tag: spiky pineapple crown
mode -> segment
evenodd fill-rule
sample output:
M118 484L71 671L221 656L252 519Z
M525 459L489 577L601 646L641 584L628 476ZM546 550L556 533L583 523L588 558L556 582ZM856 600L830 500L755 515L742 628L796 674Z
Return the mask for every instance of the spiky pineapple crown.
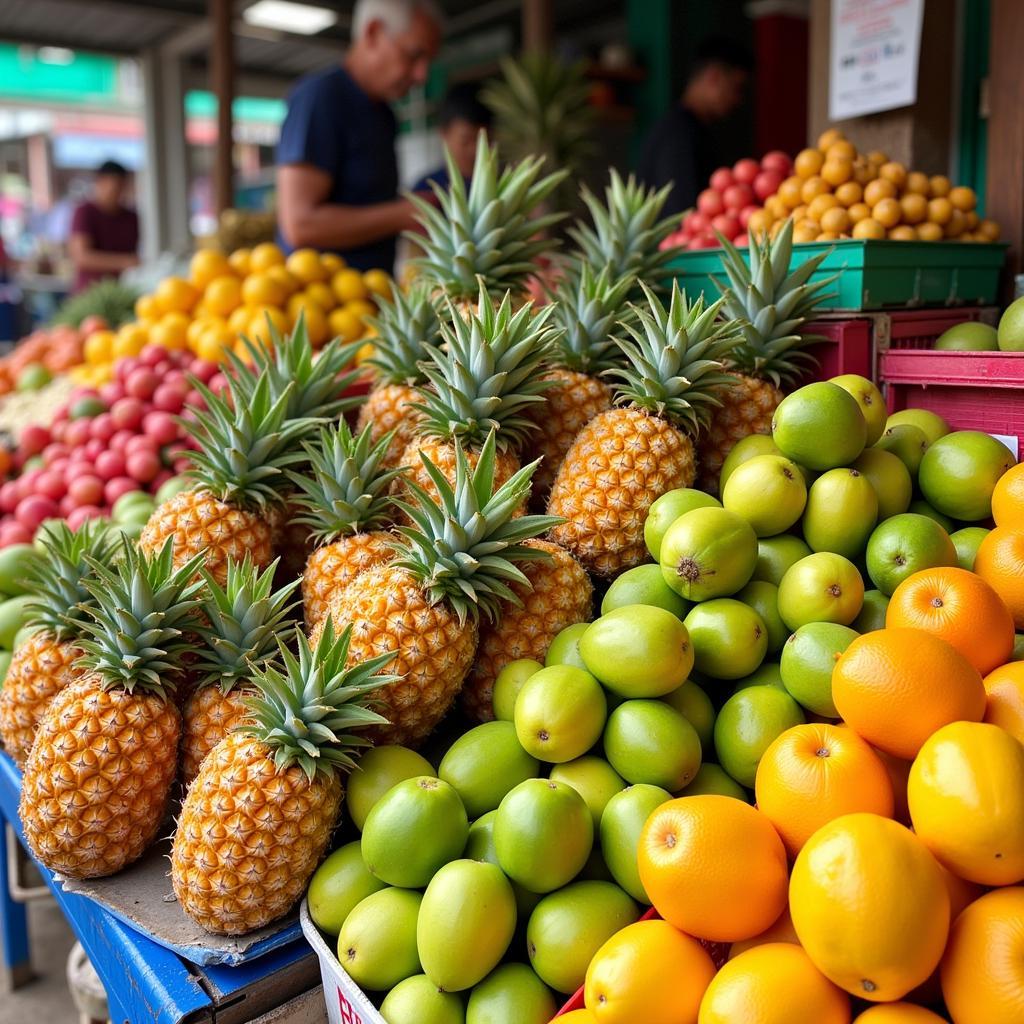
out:
M438 310L429 287L421 281L416 281L405 294L396 287L390 300L380 299L378 315L365 321L377 332L373 342L375 354L365 362L375 368L377 383L413 385L422 382L423 378L418 363L441 343Z
M202 614L193 630L202 640L195 669L199 686L218 685L224 693L230 692L239 682L248 679L252 670L262 667L277 655L277 637L297 603L291 599L301 579L295 578L274 592L273 583L278 561L274 562L261 572L247 553L242 563L228 558L226 580L223 587L203 568L202 574L207 586L200 607Z
M668 419L694 435L706 424L714 408L721 404L717 395L734 384L734 378L725 372L725 360L741 339L740 326L735 321L721 322L718 318L724 299L705 307L703 295L691 304L675 280L668 310L646 284L641 285L647 300L645 307L633 307L637 322L625 324L631 339L620 344L631 365L608 372L622 381L615 389L617 404L627 403Z
M494 622L504 601L522 605L508 583L529 584L516 563L547 558L546 553L522 544L564 521L559 517L535 515L514 516L529 496L532 476L540 460L524 467L498 488L494 488L496 449L495 434L492 430L485 441L474 470L461 445L456 441L456 473L454 487L422 451L419 456L439 496L437 500L413 481L407 481L416 503L394 500L414 525L397 528L403 539L396 547L396 566L409 570L421 583L431 605L446 600L462 621L478 618L481 612Z
M194 646L184 633L195 626L195 612L205 585L198 572L204 557L201 553L176 570L173 565L173 541L169 537L159 552L148 555L132 544L124 544L123 556L111 567L86 556L92 572L82 583L93 599L81 628L88 638L78 642L85 653L79 664L97 674L105 688L121 687L130 693L141 690L167 699L182 669L182 656Z
M392 507L388 492L391 482L402 473L402 468L387 469L384 463L394 432L384 435L375 444L372 439L372 424L368 424L358 435L354 435L346 422L342 419L336 428L322 429L316 445L306 445L309 470L302 474L288 472L298 490L292 501L304 510L292 520L308 526L319 543L329 543L342 536L375 529L391 520Z
M278 638L280 661L255 670L251 675L259 694L245 701L252 718L237 730L260 741L273 751L274 763L279 771L298 764L311 782L318 773L329 777L356 767L353 752L371 743L357 731L375 725L387 724L387 720L371 709L374 691L399 679L397 675L375 674L395 657L391 651L346 669L351 625L337 638L329 615L314 649L298 626L294 635L298 656L292 653L282 638Z
M232 402L226 401L200 383L194 382L205 400L206 410L194 412L194 419L183 424L200 449L190 454L192 465L186 474L195 484L197 490L207 491L221 501L247 509L280 506L287 481L283 468L307 457L298 447L309 430L309 420L288 418L295 384L290 384L274 397L270 374L266 370L259 374L250 391L230 383Z
M613 280L628 276L653 283L661 274L661 268L679 253L679 247L658 248L662 241L675 229L678 219L675 214L658 219L671 190L670 185L657 191L647 189L631 175L625 182L616 170L612 169L604 203L585 186L581 190L582 197L591 215L592 225L578 222L568 231L577 248L569 256L568 273L578 274L582 266L588 264L597 271L608 268Z
M43 552L33 563L29 578L34 598L28 603L26 620L29 626L45 631L61 641L77 640L82 635L82 623L95 601L83 583L92 571L88 560L92 559L104 565L110 564L123 543L123 535L115 537L103 522L94 520L83 524L77 531L72 531L63 520L47 525L43 531Z
M837 274L809 284L810 279L828 254L822 253L808 259L791 272L793 221L788 219L773 240L760 240L750 235L750 265L731 242L719 236L723 251L721 261L729 284L712 275L712 279L724 295L723 314L742 322L743 342L731 354L731 363L736 370L771 381L777 388L792 383L816 364L814 358L802 349L820 339L817 335L801 333L800 329L817 307L833 295L824 291L836 280Z
M578 274L566 275L550 293L554 306L551 324L564 330L555 342L554 361L567 369L595 375L622 363L622 352L618 343L625 333L622 324L630 319L631 312L627 299L636 282L631 276L613 279L608 266L599 272L584 264Z
M272 400L288 393L286 420L306 420L307 434L316 427L315 420L331 420L360 403L362 397L343 394L360 377L361 372L354 364L361 341L343 343L340 338L331 339L315 356L305 323L305 314L301 313L292 332L282 334L267 316L269 344L259 337L254 341L243 336L241 340L249 358L245 360L229 349L228 357L233 369L233 391L251 397L262 376L267 378Z
M433 388L419 387L421 401L413 405L426 416L420 430L428 436L456 438L470 446L480 446L492 430L497 431L498 449L518 448L537 425L526 413L531 405L543 401L542 394L552 383L541 377L558 331L548 323L554 309L550 305L536 311L528 304L513 312L510 293L506 293L499 306L493 305L482 278L479 282L479 311L462 314L449 304L450 317L440 325L445 344L431 352L420 368Z
M407 236L426 253L414 261L424 280L454 299L473 299L478 292L478 278L483 277L489 294L499 296L507 291L521 292L526 279L535 272L537 259L555 244L541 235L563 217L558 213L534 215L535 210L567 175L563 169L539 179L543 159L531 156L505 169L499 169L498 153L481 130L469 191L450 154L446 154L450 185L447 191L432 183L438 202L437 207L415 196L411 197L419 212L417 218L426 234L410 232Z

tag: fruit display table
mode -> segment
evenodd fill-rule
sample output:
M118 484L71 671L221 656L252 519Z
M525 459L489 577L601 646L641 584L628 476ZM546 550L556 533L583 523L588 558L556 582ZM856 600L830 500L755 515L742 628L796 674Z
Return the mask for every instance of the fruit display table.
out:
M319 971L316 957L304 941L298 941L238 967L196 967L130 928L89 899L64 892L50 871L38 868L102 980L108 996L110 1019L115 1022L154 1022L158 1024L209 1022L224 1024L270 1020L284 1024L309 1024L323 1020L323 1001L319 991ZM30 979L30 948L25 907L10 898L8 860L3 856L0 860L0 943L3 949L4 978L15 988ZM20 842L24 842L17 814L21 777L9 757L0 753L0 824L10 827Z

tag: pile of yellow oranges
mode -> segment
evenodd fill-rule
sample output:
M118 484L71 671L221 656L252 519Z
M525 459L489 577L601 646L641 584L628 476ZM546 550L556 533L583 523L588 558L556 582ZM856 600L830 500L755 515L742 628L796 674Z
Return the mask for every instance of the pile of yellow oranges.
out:
M351 342L367 334L366 318L377 313L376 299L390 296L393 282L384 270L361 271L348 267L338 255L300 248L287 256L274 243L263 243L251 248L237 249L228 256L215 249L199 249L191 260L188 278L172 276L163 279L152 293L139 298L135 307L137 319L116 331L98 330L86 337L83 348L84 364L72 373L82 383L99 384L111 378L113 363L119 358L136 355L149 343L173 350L191 350L197 357L221 363L231 350L243 355L242 336L254 341L269 341L268 320L278 332L292 329L302 313L314 349L336 336Z
M794 160L794 174L782 181L775 195L765 200L764 209L752 214L747 230L772 233L790 216L794 221L794 242L831 241L843 238L924 241L948 240L990 242L999 238L999 226L994 221L980 218L976 210L977 198L972 188L952 185L948 177L911 170L877 150L863 155L838 129L829 129L820 136L816 147L802 150Z

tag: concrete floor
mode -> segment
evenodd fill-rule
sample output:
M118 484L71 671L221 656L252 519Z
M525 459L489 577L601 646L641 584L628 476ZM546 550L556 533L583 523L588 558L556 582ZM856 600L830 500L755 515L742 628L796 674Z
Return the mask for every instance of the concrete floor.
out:
M79 1018L73 1001L67 987L65 974L67 958L75 939L56 903L50 900L38 900L29 905L29 922L34 968L37 976L32 982L12 993L0 993L0 1024L24 1024L35 1021L41 1024L78 1024Z

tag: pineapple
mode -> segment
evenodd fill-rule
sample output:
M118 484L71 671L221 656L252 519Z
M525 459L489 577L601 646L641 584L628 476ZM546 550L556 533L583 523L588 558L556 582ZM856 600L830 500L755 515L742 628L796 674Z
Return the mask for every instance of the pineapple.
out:
M200 607L202 624L194 628L201 638L197 649L198 663L189 667L195 683L184 704L182 715L182 753L181 776L186 787L192 783L206 755L246 717L245 699L254 692L247 684L251 670L262 668L277 652L277 637L295 606L291 598L300 581L296 577L274 592L273 583L277 562L261 572L247 556L242 563L228 562L226 586L222 586L205 572L207 588Z
M209 933L237 936L258 929L287 913L304 892L310 877L325 853L339 814L344 793L341 775L354 767L356 750L369 744L362 733L385 720L368 706L378 688L394 683L395 676L375 674L393 658L389 652L345 667L350 657L350 629L337 638L329 620L313 649L297 629L297 658L280 639L280 665L269 664L251 674L258 693L248 701L251 717L207 756L183 803L172 847L171 874L174 891L183 910Z
M664 266L680 252L678 247L660 248L662 241L675 229L678 218L673 215L658 220L672 186L666 186L658 191L646 189L631 176L624 182L616 170L612 168L604 204L585 186L581 194L591 214L593 226L578 223L568 231L577 248L569 255L568 274L575 277L586 264L597 273L607 268L613 282L628 276L653 288L665 275ZM639 288L634 288L634 296L640 299Z
M549 538L570 550L591 572L608 578L649 558L642 533L651 502L670 489L691 486L696 474L693 437L704 426L723 389L731 383L722 363L740 339L737 324L715 322L725 300L706 307L702 298L690 304L675 282L668 311L646 285L641 285L648 301L646 308L636 308L637 323L626 326L631 339L621 344L631 366L610 371L623 382L616 386L618 407L598 415L582 429L566 455L552 488L548 513L566 519L552 530Z
M732 243L720 238L723 249L722 263L729 283L712 278L724 295L723 314L742 321L743 341L730 355L729 364L736 385L721 397L721 407L714 411L700 447L701 486L710 493L717 493L722 464L736 442L753 433L770 434L773 414L784 396L783 388L794 383L814 365L814 359L803 349L821 338L799 332L818 304L831 296L823 292L835 280L834 276L812 284L807 283L827 254L823 253L808 259L790 274L793 222L788 219L771 243L750 236L750 266Z
M151 558L128 544L113 570L90 559L92 575L83 582L94 603L81 627L90 639L79 640L86 675L54 696L42 718L23 777L19 814L31 852L47 867L73 879L110 876L139 858L156 837L165 815L177 770L181 717L173 697L183 655L190 642L183 631L192 627L202 581L195 579L203 558L199 555L174 569L170 540Z
M368 425L355 437L343 419L336 429L323 429L317 447L307 446L310 468L309 475L289 474L300 492L293 502L304 510L295 521L310 528L319 545L310 555L302 575L303 610L307 626L312 629L325 614L334 593L363 571L392 558L395 535L381 528L390 522L392 505L387 490L402 470L396 468L386 469L383 465L392 442L392 434L383 434L374 444L372 427Z
M478 278L483 277L487 293L497 298L508 292L522 297L528 277L535 272L537 260L553 248L553 242L543 236L563 215L556 213L534 216L533 211L550 195L568 173L561 170L538 180L543 160L533 155L506 169L500 169L497 148L490 145L485 132L480 132L469 191L449 153L447 160L451 185L447 192L433 184L438 206L412 196L424 234L410 232L407 237L426 254L413 262L426 284L458 303L461 310L469 307L478 294Z
M357 423L358 430L370 426L374 444L386 433L393 432L393 440L385 456L385 466L398 466L404 448L414 438L422 416L414 407L419 398L414 386L425 381L418 363L440 344L440 330L437 310L426 286L419 281L410 287L407 295L395 289L391 302L382 299L380 313L368 322L378 332L374 342L374 354L366 362L375 369L375 383L360 411Z
M546 374L552 385L544 395L546 402L532 410L537 429L533 450L543 458L534 479L534 497L546 499L562 461L577 433L595 416L611 407L611 387L598 377L622 362L622 352L617 343L621 333L621 322L630 314L625 301L635 282L630 276L613 281L607 267L598 274L585 264L578 275L564 278L551 296L554 302L553 324L564 331L556 341L553 360L557 366Z
M195 487L176 495L156 508L139 537L139 548L152 554L161 551L168 537L173 539L175 565L183 565L199 554L212 577L223 586L226 582L228 560L242 561L248 553L256 567L264 568L272 561L273 525L281 520L285 488L284 467L306 458L295 446L308 430L308 420L287 418L295 384L290 384L273 397L270 373L266 369L248 391L232 384L232 404L199 385L208 409L195 413L195 422L187 425L200 450L192 454L193 467L189 472Z
M485 439L494 430L497 444L496 482L499 486L519 469L518 451L537 426L530 414L533 406L543 404L543 393L554 383L543 376L556 332L548 324L554 307L545 307L535 312L531 306L522 306L514 313L510 293L506 293L498 308L491 302L482 278L479 282L479 310L442 324L443 346L432 351L421 367L432 388L419 387L420 401L415 405L424 415L418 436L405 449L401 462L410 468L407 476L436 498L432 477L418 457L421 452L454 484L456 468L455 441L461 442L472 463Z
M510 585L517 601L503 601L495 623L481 623L477 654L461 695L461 703L469 716L481 722L493 719L493 687L498 674L512 660L528 658L543 662L551 642L560 631L573 624L590 621L592 614L593 586L587 573L575 558L563 548L546 540L525 540L524 546L545 553L550 558L528 563L522 567L528 584L516 583Z
M30 604L27 623L35 631L14 651L0 695L0 736L10 756L22 768L27 761L38 724L52 697L82 676L84 670L76 664L83 652L77 644L82 636L82 621L93 602L82 581L91 571L86 559L90 557L104 564L110 563L118 545L101 523L87 522L75 533L61 521L46 529L43 557L36 561L32 580L35 598Z
M424 454L421 458L439 498L412 482L416 505L400 503L413 524L398 529L403 539L393 561L367 571L337 594L328 614L314 633L333 619L338 626L353 625L350 660L355 662L387 650L397 652L392 669L401 677L380 690L381 711L390 724L371 730L376 742L417 745L440 721L458 694L471 667L476 649L480 614L492 622L500 613L503 602L520 603L511 587L529 585L520 564L548 559L546 552L525 543L558 521L547 516L514 516L530 491L530 482L536 463L521 469L496 489L496 439L493 430L483 445L474 469L458 440L455 444L456 479L454 486Z

